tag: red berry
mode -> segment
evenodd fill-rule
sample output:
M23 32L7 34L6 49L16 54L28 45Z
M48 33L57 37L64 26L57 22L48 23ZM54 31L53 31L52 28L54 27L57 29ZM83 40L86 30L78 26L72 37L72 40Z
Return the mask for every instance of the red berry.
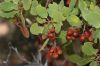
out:
M62 54L62 51L60 47L57 47L57 50L58 54Z
M53 46L50 50L51 54L53 52L55 48Z
M50 33L48 33L48 38L54 38L54 34Z
M56 38L55 34L51 33L48 33L48 36L49 40L54 41Z
M72 30L68 30L67 34L68 36L72 36L73 35L73 31Z
M74 40L75 40L75 37L72 36L71 39Z
M51 41L55 41L56 39L55 35L53 38L50 38Z
M90 42L93 41L93 38L90 36L88 39Z
M73 33L73 36L77 38L79 34L77 31Z
M70 2L70 0L66 0L66 5L69 6Z
M83 33L80 37L80 41L83 42L85 39L86 38L84 34Z
M84 32L84 33L87 39L88 38L91 36L91 32L87 31Z
M60 47L58 46L54 47L50 47L52 48L48 51L48 57L54 58L58 58L58 56L62 54L62 51Z
M71 38L72 37L68 36L66 38L67 41L71 40Z
M53 53L52 57L54 58L58 58L58 54L57 53Z

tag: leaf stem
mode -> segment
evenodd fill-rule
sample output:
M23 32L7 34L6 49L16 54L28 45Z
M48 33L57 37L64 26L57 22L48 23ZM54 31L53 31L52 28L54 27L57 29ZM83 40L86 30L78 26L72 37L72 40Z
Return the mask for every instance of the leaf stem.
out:
M50 0L47 0L45 6L45 8L47 8L49 3L50 3Z
M47 0L45 6L46 9L51 1L52 3L53 1L53 0Z

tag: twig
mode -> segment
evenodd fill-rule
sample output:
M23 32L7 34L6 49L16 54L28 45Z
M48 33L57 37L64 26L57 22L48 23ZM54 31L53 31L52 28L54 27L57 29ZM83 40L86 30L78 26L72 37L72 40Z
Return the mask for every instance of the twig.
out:
M23 61L24 61L29 64L31 64L31 62L26 59L20 55L20 54L17 49L18 48L13 47L10 41L9 45L10 51L7 58L7 63L8 61L8 60L11 54L11 51L14 50L19 58L20 59Z
M30 64L32 63L20 55L17 49L18 48L11 47L16 53L19 58L23 61L24 61L29 64Z
M46 60L44 64L43 64L41 59L36 58L33 54L32 52L32 56L37 65L38 66L48 66L48 60ZM39 51L38 55L40 53ZM40 55L39 55L39 56L43 57ZM37 57L38 57L38 56L37 55Z
M8 43L9 51L9 53L8 53L6 61L3 62L7 64L5 65L8 66L8 62L11 55L12 49L11 51L10 43Z
M56 47L57 44L55 40L53 43L54 45L52 46Z
M100 66L99 63L100 63L99 58L100 60L100 54L96 54L97 59L96 57L97 66Z
M83 33L84 33L86 26L85 24L83 27Z
M48 66L48 61L47 59L44 65L44 66Z
M50 3L50 0L47 0L45 6L45 8L47 8L49 3Z
M52 0L47 0L45 6L45 8L47 8L49 4L50 3L54 1Z
M38 65L39 66L44 66L42 63L41 59L37 59L33 54L32 52L32 55L34 60Z

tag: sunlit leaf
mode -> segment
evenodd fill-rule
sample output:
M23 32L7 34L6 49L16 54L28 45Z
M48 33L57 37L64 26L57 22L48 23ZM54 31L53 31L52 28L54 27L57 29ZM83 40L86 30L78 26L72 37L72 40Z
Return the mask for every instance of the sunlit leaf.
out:
M95 54L99 51L96 49L94 49L92 45L94 44L90 42L87 42L83 44L85 45L82 46L82 52L86 55L90 56L93 55L97 55Z
M18 4L20 0L13 0L13 3Z
M58 8L59 9L57 4L55 3L51 4L49 4L48 8L49 6L48 10L49 16L53 18L55 13L58 12Z
M42 24L46 22L46 20L39 17L36 18L36 19L38 23Z
M0 9L4 11L5 11L17 10L17 5L11 2L4 2L0 3Z
M56 33L59 33L61 29L62 23L63 22L55 24L54 25Z
M96 61L92 61L89 66L98 66Z
M85 57L79 57L81 56L75 54L73 55L68 56L69 60L74 63L75 63L79 66L82 66L87 64L95 59L95 57L91 56L85 56L87 57L83 56Z
M42 47L41 47L39 51L43 50L48 43L49 39L47 39L44 43Z
M95 42L97 42L97 39L100 39L100 29L96 29L96 30L92 32L93 37Z
M78 19L80 18L74 15L70 15L72 16L68 16L70 17L67 19L70 25L72 26L81 27L82 23L80 19Z
M32 24L32 26L30 27L30 31L32 34L37 35L41 34L43 31L44 27L40 26L36 23Z
M32 2L32 0L22 0L23 6L25 10L29 10Z
M66 43L66 31L61 31L59 37L62 43L62 44Z
M11 18L15 16L18 12L16 11L8 12L4 12L0 11L0 16L6 18Z
M47 18L48 14L46 8L40 5L39 4L36 8L36 11L37 15L38 15L42 18Z
M30 10L30 14L35 15L37 15L36 10L37 5L38 7L38 1L37 0L33 0L32 3L31 9Z

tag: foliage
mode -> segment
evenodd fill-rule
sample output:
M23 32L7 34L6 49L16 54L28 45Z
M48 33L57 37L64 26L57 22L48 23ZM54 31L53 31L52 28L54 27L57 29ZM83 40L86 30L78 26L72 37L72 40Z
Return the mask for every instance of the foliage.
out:
M79 66L86 65L84 64L90 63L90 66L98 66L95 64L97 64L95 60L96 60L97 55L96 55L99 49L99 48L96 47L96 49L92 46L96 43L98 43L97 40L98 39L100 39L100 9L98 5L96 5L96 0L71 0L71 3L70 1L69 6L65 6L64 1L62 0L58 3L54 2L47 4L48 6L46 7L43 5L37 0L4 0L4 1L0 3L0 17L7 18L8 21L14 21L14 20L16 21L12 23L16 25L17 23L17 22L21 24L20 26L18 25L16 26L19 26L22 32L25 29L20 27L23 27L24 26L26 27L29 28L31 34L34 35L38 36L42 35L42 41L43 45L39 50L40 52L51 43L52 46L55 46L59 44L60 48L61 46L63 51L64 50L64 52L63 52L68 59L72 62L77 64ZM84 42L80 42L80 38L79 38L86 29L87 31L87 27L92 27L88 29L92 34L92 36L93 40L91 41L85 40ZM71 35L71 41L66 41L66 37L67 35L67 39L70 38L67 34L68 33L67 29L71 27L75 29L72 29L72 30L76 29L77 31L77 28L79 32L78 33L79 34L78 37L73 36L75 37L73 38ZM67 50L70 44L73 44L71 48L70 47L70 51L72 50L71 54L67 54L67 52L65 52L65 50ZM79 51L80 51L78 54L77 50L78 52L77 47L75 50L73 49L76 44L80 44L79 47L80 48ZM56 40L52 41L50 41L48 37L48 33L50 33L52 34L49 34L50 38L51 39L53 39L55 35L56 36ZM26 24L28 23L26 19L28 18L31 23L31 24ZM53 29L53 27L55 31L52 32L51 29ZM28 27L27 26L27 25L30 26ZM75 36L76 34L76 33L74 34ZM84 39L84 37L81 38ZM91 40L91 38L88 39ZM79 2L76 2L77 1Z

